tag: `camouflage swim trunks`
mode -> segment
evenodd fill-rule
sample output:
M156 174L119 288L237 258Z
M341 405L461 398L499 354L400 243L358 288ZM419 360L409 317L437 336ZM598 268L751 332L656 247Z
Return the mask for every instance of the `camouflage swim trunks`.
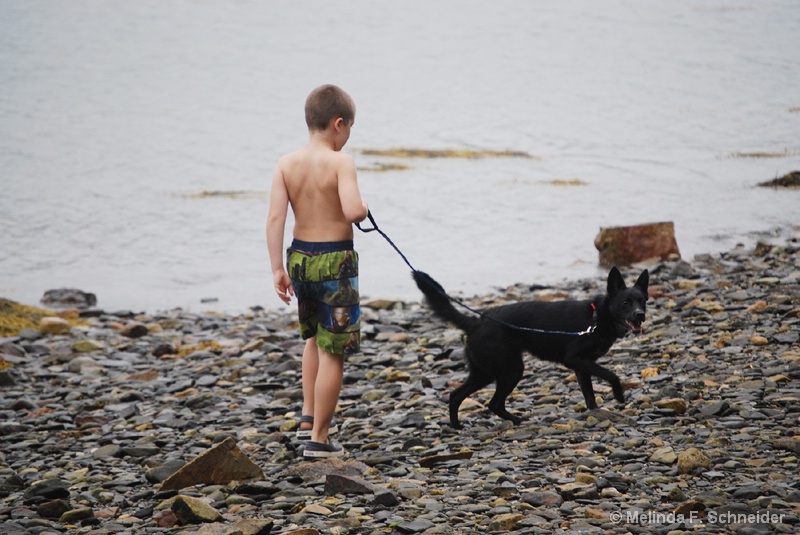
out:
M317 347L334 354L352 354L360 349L360 309L358 287L358 255L354 249L352 240L337 242L306 242L294 239L287 253L287 268L298 303L300 333L303 340L316 336Z

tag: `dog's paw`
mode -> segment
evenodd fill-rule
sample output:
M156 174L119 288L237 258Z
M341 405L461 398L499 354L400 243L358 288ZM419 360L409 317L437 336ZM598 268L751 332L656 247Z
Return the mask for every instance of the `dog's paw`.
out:
M524 417L514 416L512 416L507 419L512 423L512 424L516 426L521 424L525 419Z

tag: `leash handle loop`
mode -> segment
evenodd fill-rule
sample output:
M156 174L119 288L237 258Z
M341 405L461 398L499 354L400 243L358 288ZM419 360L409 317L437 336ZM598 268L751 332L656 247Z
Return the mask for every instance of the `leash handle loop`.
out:
M380 229L370 211L369 209L367 216L369 220L373 227L365 229L360 226L360 223L355 223L358 229L365 233L376 231L390 244L401 257L409 268L413 271L417 271L402 252L386 234Z
M356 223L356 227L362 232L367 233L375 231L379 231L377 224L374 219L372 215L370 210L368 210L367 217L372 225L372 228L366 228L366 229L361 226L361 222Z

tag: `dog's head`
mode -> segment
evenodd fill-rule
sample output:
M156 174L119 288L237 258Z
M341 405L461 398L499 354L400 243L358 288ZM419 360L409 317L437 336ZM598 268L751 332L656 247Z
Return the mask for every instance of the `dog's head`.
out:
M630 332L641 332L646 313L646 303L648 296L649 273L644 269L633 286L627 287L619 270L613 266L608 277L607 297L610 311L619 338Z

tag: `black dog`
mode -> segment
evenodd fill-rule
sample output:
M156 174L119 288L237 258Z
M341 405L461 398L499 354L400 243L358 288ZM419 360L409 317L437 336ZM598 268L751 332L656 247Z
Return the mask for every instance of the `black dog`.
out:
M490 308L483 311L481 316L468 316L458 311L440 285L424 272L414 271L413 276L435 314L461 328L467 335L465 354L469 370L468 379L451 393L449 401L450 423L455 428L460 428L457 411L466 397L496 381L496 390L487 407L497 415L518 425L522 419L509 413L504 403L523 376L522 352L526 351L543 360L560 363L575 371L588 410L597 408L591 376L609 381L617 402L624 403L623 388L616 374L596 363L597 359L606 353L617 339L631 331L640 332L645 315L649 278L648 270L643 271L634 285L628 288L619 270L615 267L609 272L606 295L583 301L523 302Z

